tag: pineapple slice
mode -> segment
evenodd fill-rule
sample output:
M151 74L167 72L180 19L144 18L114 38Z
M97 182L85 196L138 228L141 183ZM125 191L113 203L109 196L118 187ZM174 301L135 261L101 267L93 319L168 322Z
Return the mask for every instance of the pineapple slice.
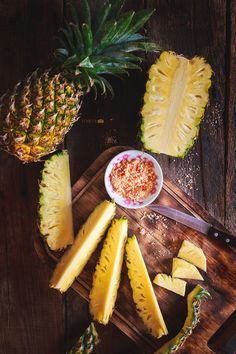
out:
M199 127L208 99L208 90L211 85L211 79L212 71L210 65L205 62L204 58L196 57L189 60L184 57L171 52L164 51L160 56L156 63L151 66L149 73L149 79L146 86L146 92L144 96L144 104L141 113L142 117L141 138L145 148L153 152L162 153L172 156L181 157L185 156L188 151L193 144L199 132Z
M186 295L185 294L186 286L186 281L185 281L181 279L173 278L166 274L160 273L156 275L153 281L155 284L171 291L182 296Z
M42 179L39 187L40 197L39 203L40 205L39 211L40 223L39 227L41 235L45 237L46 242L51 250L60 250L73 243L74 235L73 231L72 210L71 188L69 162L69 157L67 151L62 151L61 153L55 154L45 162L43 171L42 172Z
M62 257L55 269L51 281L51 287L57 289L63 293L70 287L74 280L81 272L88 261L92 253L93 253L114 216L116 207L114 202L110 202L106 200L97 206L88 218L84 225L80 229L74 243L71 247Z
M148 272L143 259L136 237L132 235L132 237L128 239L126 247L126 262L128 270L128 275L130 279L130 282L133 293L133 299L136 305L137 310L139 315L150 332L155 337L159 338L168 333L162 314L149 277Z
M107 324L112 314L117 296L117 293L119 285L123 259L126 240L127 240L128 226L128 221L125 217L120 219L114 219L111 226L108 231L108 233L103 246L98 264L97 264L93 279L93 285L90 294L90 312L93 317L93 319L105 325Z
M172 269L172 274L171 274L173 278L184 278L189 279L204 280L197 268L193 265L186 261L182 259L177 258L173 258Z
M192 243L186 240L184 240L179 251L178 256L178 257L183 259L191 263L204 271L206 271L207 268L206 263L206 258L201 248L198 247Z

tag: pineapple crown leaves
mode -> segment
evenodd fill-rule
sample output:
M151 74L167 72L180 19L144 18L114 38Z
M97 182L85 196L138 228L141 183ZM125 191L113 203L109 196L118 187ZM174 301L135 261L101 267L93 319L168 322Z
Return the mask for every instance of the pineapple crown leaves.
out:
M74 2L68 2L71 14L71 22L65 22L65 27L60 29L61 35L59 39L61 44L60 48L56 49L55 54L56 59L60 67L69 78L79 85L84 92L88 92L92 88L97 96L97 88L101 88L102 94L109 90L113 96L113 90L110 84L104 76L108 74L119 77L123 74L128 74L128 70L133 69L140 69L139 65L142 61L142 58L132 52L141 51L147 52L161 50L157 44L146 41L146 37L138 32L148 20L155 10L146 9L137 12L133 11L121 12L123 6L124 0L100 0L96 1L98 9L95 9L96 16L93 16L87 0L80 0L81 16Z

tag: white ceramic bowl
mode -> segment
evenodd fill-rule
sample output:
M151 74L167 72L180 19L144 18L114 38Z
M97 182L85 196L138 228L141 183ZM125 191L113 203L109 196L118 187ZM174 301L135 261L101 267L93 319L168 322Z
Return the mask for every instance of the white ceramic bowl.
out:
M123 207L131 209L136 209L144 207L148 205L154 201L157 197L162 189L163 183L163 175L161 167L158 163L152 156L147 153L141 151L135 150L128 150L123 152L122 152L115 156L109 163L106 169L104 177L104 181L106 190L111 199L112 199L118 204ZM128 200L115 192L111 184L110 179L110 175L113 168L116 164L124 159L132 160L136 158L146 159L152 162L154 171L157 177L157 182L152 192L144 199L137 201Z

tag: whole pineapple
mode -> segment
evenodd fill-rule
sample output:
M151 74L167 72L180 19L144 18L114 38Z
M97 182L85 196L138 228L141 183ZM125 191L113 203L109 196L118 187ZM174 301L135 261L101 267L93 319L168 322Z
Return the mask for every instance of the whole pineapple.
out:
M145 37L138 32L149 18L153 11L149 10L143 10L136 13L132 11L121 14L124 0L110 0L98 1L100 6L95 19L91 21L91 12L87 0L81 0L83 22L80 21L78 11L73 4L71 8L72 22L66 23L65 28L61 29L61 38L62 47L56 50L57 67L42 73L36 71L23 81L16 84L14 88L0 98L0 147L4 150L15 155L24 162L38 161L44 156L56 150L58 144L62 142L65 135L79 117L79 112L83 96L92 89L97 93L97 87L104 93L108 90L112 92L112 87L103 75L118 75L127 73L129 69L137 69L142 59L131 53L140 50L149 51L158 50L157 44L145 42Z

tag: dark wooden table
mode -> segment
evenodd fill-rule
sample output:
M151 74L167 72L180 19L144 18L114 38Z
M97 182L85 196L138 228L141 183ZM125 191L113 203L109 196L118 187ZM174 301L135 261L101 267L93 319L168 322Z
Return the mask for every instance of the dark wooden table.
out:
M127 2L127 6L136 9L149 7L158 9L146 28L149 36L157 41L165 49L170 49L188 56L201 55L207 58L214 71L210 104L201 127L200 136L197 142L186 158L178 159L160 156L159 160L166 174L178 184L232 231L236 232L236 95L236 1L232 0L137 0ZM0 152L0 307L0 354L63 354L89 323L88 306L72 289L63 296L48 288L50 271L46 265L42 264L34 249L33 240L37 230L37 215L38 181L42 167L42 163L24 165L4 152ZM123 81L111 80L115 87L115 96L114 100L101 98L94 102L91 96L84 100L81 120L74 127L67 136L65 144L70 154L72 180L73 184L101 151L116 144L138 146L137 131L139 116L147 70L155 58L150 54L142 72L133 73ZM63 0L16 0L6 1L0 0L0 88L2 93L27 74L38 67L48 68L52 61L52 52L56 45L56 35L66 13L66 6ZM137 354L141 351L112 324L99 329L101 341L97 352L103 354ZM225 332L230 333L234 325L230 324ZM96 121L101 118L105 121L102 125Z

